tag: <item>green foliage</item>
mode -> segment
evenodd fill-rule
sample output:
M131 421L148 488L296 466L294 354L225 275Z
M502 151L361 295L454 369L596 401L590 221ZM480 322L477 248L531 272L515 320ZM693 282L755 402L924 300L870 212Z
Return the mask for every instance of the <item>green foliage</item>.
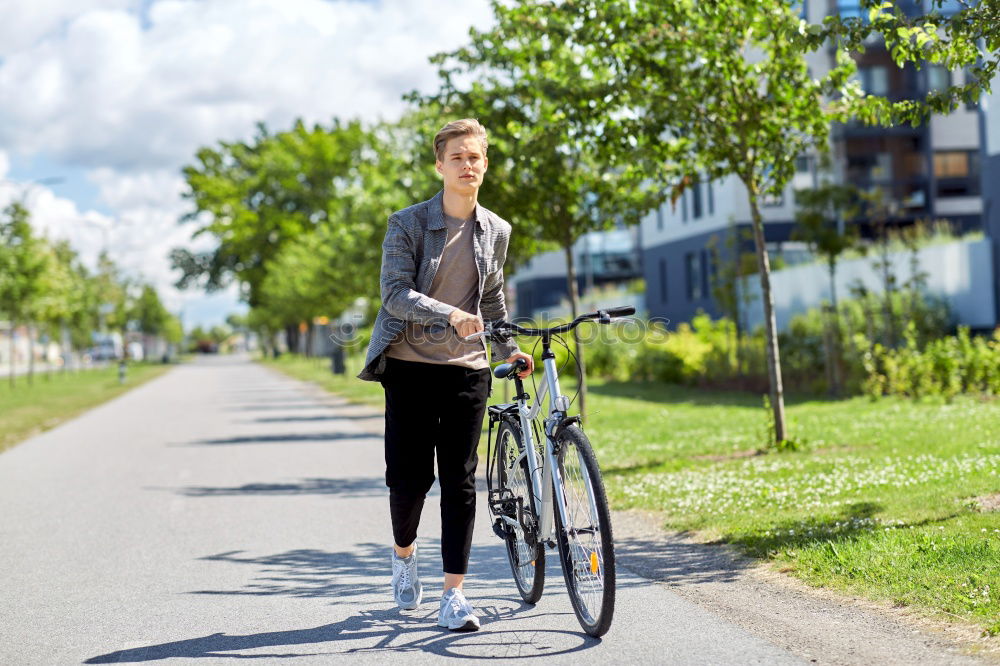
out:
M148 335L157 335L163 333L168 328L171 316L162 303L156 289L148 284L142 286L139 296L131 306L130 319L138 330Z
M931 340L925 345L920 345L915 324L911 322L905 332L905 345L894 349L878 344L873 345L865 358L866 377L863 386L866 394L873 399L886 395L897 395L915 398L938 397L951 400L960 394L1000 395L1000 329L990 338L971 336L967 328L960 328L957 336L949 336Z
M795 190L796 207L796 225L792 233L792 238L806 242L813 251L827 262L830 276L830 286L833 303L836 307L835 277L837 261L842 254L857 245L859 238L857 226L846 223L858 213L859 194L856 187L826 182L815 188Z
M941 91L930 90L923 99L894 101L877 95L867 95L855 102L853 116L868 125L918 124L926 121L931 113L948 114L958 109L961 104L978 101L982 90L987 90L996 73L1000 55L1000 6L994 2L962 2L959 10L947 17L941 10L945 0L933 0L924 12L909 17L900 3L877 0L862 0L861 5L868 10L867 16L845 18L835 14L825 18L822 26L809 26L809 39L815 43L836 43L853 52L864 52L866 44L880 38L898 67L910 62L920 67L928 63L941 65L952 71L966 67L971 74L966 82Z
M34 234L29 221L29 212L21 203L15 202L7 207L0 218L0 312L4 313L14 322L25 322L33 319L42 305L39 301L46 291L46 274L50 267L50 256L41 239Z
M194 209L188 217L203 222L195 235L211 235L219 243L214 251L196 255L185 249L175 249L171 254L174 266L183 272L179 287L202 284L212 291L237 279L253 312L247 324L267 338L282 328L321 316L336 317L360 296L377 297L378 273L386 218L394 211L431 196L438 187L430 158L431 128L436 121L423 113L412 113L396 123L365 127L356 122L308 128L299 121L290 130L273 133L263 128L252 141L202 149L197 156L198 163L185 169Z
M91 274L67 241L52 241L33 232L28 210L17 202L6 209L0 217L0 315L59 340L65 330L71 345L79 350L91 346L93 333L99 329L124 332L128 327L152 335L162 335L173 341L179 340L179 322L164 308L156 291L151 285L140 286L123 274L106 253L99 256L97 273Z
M475 115L490 133L490 173L482 196L520 231L511 240L526 244L511 253L515 264L538 241L567 250L588 231L611 228L616 222L636 225L645 213L663 201L662 189L649 181L638 156L649 152L649 141L638 139L624 119L615 118L603 100L610 97L614 84L614 72L595 45L573 40L569 31L586 9L551 2L510 4L493 1L494 25L487 31L471 30L471 43L453 52L436 55L431 61L439 65L441 90L422 101L438 108L445 117Z

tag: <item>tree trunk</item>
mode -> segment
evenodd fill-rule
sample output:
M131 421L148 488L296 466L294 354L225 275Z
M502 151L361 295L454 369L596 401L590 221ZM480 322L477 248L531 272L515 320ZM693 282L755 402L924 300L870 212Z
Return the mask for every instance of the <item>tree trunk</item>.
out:
M895 349L896 341L894 315L892 306L893 276L890 263L889 242L886 230L883 228L883 233L880 250L882 266L882 274L884 294L884 311L885 323L886 347Z
M787 440L779 348L770 279L770 267L763 229L763 224L758 203L758 191L756 183L744 181L748 191L752 217L752 225L759 270L762 300L764 311L770 393L770 400L773 412L776 444Z
M10 349L9 370L9 380L11 388L14 388L16 384L15 375L15 353L16 349L15 344L15 334L16 324L15 320L11 317L10 328L10 338L9 345Z
M831 394L835 397L840 397L843 385L843 376L841 360L841 352L842 348L840 330L839 309L835 282L836 266L836 259L831 256L828 262L830 280L831 300L830 318L827 324L831 329L832 341L830 362L832 374L830 386Z
M828 262L829 276L830 280L831 302L834 312L838 313L838 303L835 280L836 264L836 260L831 257Z
M28 349L28 384L33 386L34 372L34 328L30 323L27 325Z
M581 420L586 423L586 387L584 350L580 343L579 329L574 329L573 333L575 345L575 352L579 363L578 372L579 409ZM573 255L573 248L572 243L568 241L564 248L567 264L567 276L572 318L576 318L578 314L578 307L579 297Z

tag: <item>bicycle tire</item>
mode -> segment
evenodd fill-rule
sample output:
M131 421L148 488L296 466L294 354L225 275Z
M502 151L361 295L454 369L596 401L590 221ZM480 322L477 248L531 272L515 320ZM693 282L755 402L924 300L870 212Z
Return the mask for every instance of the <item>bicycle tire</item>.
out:
M531 490L530 474L526 457L521 457L524 447L520 426L504 419L497 433L498 479L500 487L511 491L515 498L521 498L521 505L528 514L527 518L537 527L537 511L534 494ZM536 533L534 547L526 540L523 528L507 526L506 542L508 559L517 589L525 603L534 604L540 599L544 585L545 564L544 551L541 541Z
M566 585L574 611L584 631L591 636L600 637L610 629L614 611L616 571L612 530L606 493L597 460L586 434L577 425L571 425L558 434L556 458L566 500L566 514L570 525L564 525L558 507L554 512L557 542Z

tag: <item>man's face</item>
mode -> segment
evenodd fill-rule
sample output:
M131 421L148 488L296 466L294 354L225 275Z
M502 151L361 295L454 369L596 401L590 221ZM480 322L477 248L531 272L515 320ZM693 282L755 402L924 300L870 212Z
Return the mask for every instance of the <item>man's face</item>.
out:
M444 151L443 160L436 160L436 170L443 176L445 189L462 193L473 193L481 186L488 164L488 160L483 151L482 145L477 137L469 135L452 138L446 143Z

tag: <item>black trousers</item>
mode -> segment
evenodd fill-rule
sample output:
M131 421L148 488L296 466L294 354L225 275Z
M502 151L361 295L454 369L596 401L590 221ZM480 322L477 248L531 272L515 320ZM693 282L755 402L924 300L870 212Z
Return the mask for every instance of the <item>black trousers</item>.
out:
M476 501L475 474L478 461L477 449L488 398L491 378L490 369L473 370L457 366L422 363L387 358L382 383L386 397L385 433L386 483L390 490L390 511L395 544L404 547L410 545L416 538L421 513L426 495L434 481L434 461L436 453L441 492L441 544L444 573L466 574L472 538Z

